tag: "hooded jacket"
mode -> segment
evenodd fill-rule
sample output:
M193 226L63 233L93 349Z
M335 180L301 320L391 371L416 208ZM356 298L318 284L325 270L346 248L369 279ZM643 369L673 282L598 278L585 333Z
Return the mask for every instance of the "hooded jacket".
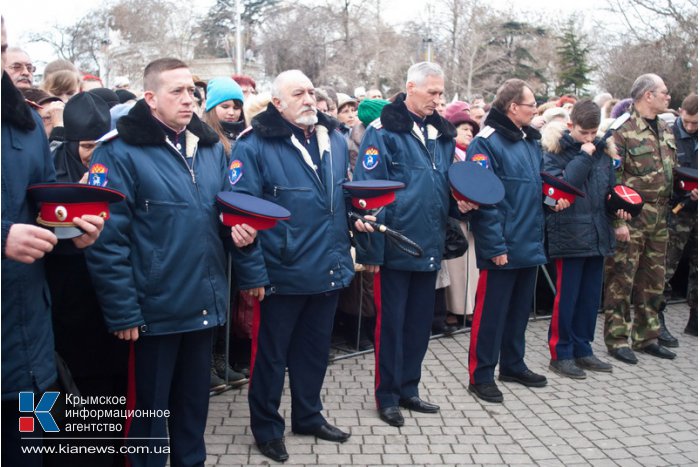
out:
M611 156L616 154L612 138L608 139L605 152L597 151L591 156L581 150L582 143L575 141L563 124L551 123L543 130L542 145L544 152L544 170L574 186L585 193L585 197L577 197L570 207L560 212L547 212L546 219L548 252L551 258L570 257L608 256L614 253L615 241L612 219L607 213L605 204L608 193L615 184L615 176ZM599 143L597 138L593 144Z
M470 223L475 239L478 269L515 269L537 266L546 262L544 246L544 219L541 174L542 154L539 142L541 135L537 130L528 126L519 129L504 113L492 107L484 123L484 127L471 142L467 151L466 160L478 163L492 170L501 180L505 188L505 198L495 206L482 206L472 214ZM508 263L503 266L496 266L491 259L507 253Z
M38 260L31 264L24 264L5 257L7 235L14 224L35 224L38 211L37 206L27 197L27 187L32 184L55 181L55 173L41 119L28 105L7 74L2 73L2 92L1 126L2 138L2 261L2 400L17 399L19 391L45 390L56 378L56 366L54 356L54 343L51 325L51 304L49 290L45 279L44 260Z
M165 133L144 101L140 100L127 115L118 120L116 133L96 149L91 162L89 178L91 184L98 184L119 190L126 195L126 201L110 205L110 216L98 241L85 254L109 331L123 330L138 326L146 334L166 334L201 330L223 324L225 320L227 283L226 274L226 257L215 201L216 194L226 188L226 156L217 134L194 115L186 130L186 153L191 155L192 173L185 158L167 139Z
M292 216L287 220L279 221L273 228L258 232L258 241L250 247L233 251L238 287L242 290L266 286L269 293L296 295L311 295L341 289L348 286L354 274L351 256L347 211L342 185L347 180L348 158L345 138L338 132L330 119L320 112L313 137L317 138L320 156L320 166L316 172L311 156L294 134L274 105L269 104L266 110L252 120L252 128L242 134L233 149L229 174L229 182L232 191L245 193L271 201L289 210Z
M400 232L421 246L424 252L422 257L416 258L405 253L395 246L386 242L383 235L361 233L357 234L357 262L361 264L378 265L398 270L430 272L439 270L444 248L445 230L450 203L450 198L447 172L453 160L456 134L454 127L435 112L425 118L427 140L405 106L405 94L400 94L394 102L383 107L380 118L368 125L362 140L354 173L354 180L384 179L403 182L406 187L395 192L396 200L385 207L377 217L380 222Z

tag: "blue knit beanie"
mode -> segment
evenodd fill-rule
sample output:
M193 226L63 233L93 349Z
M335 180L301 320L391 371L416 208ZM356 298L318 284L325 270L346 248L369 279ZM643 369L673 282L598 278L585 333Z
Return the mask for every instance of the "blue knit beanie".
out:
M209 80L207 88L207 95L205 111L208 111L225 101L232 100L237 100L242 103L244 99L243 93L241 88L233 79L226 77L220 77Z

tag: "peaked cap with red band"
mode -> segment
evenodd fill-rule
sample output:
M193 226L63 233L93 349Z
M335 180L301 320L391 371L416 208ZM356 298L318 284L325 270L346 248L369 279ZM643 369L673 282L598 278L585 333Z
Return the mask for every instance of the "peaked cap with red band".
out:
M239 224L246 224L258 230L265 230L274 227L278 221L290 219L291 214L288 210L281 206L272 202L246 194L234 192L219 192L216 197L217 204L221 210L221 220L223 224L230 227Z
M348 191L351 197L351 203L356 209L365 210L371 210L379 208L389 204L395 200L395 191L405 187L404 183L396 181L373 179L375 180L352 181L343 184L343 188Z
M453 197L457 200L461 200L474 203L480 205L494 205L500 202L505 196L505 189L500 179L496 176L494 172L478 163L470 161L461 161L452 164L448 171L448 177Z
M555 206L559 199L565 199L572 203L574 202L576 197L585 197L585 193L565 181L545 172L541 172L541 176L543 181L542 191L545 196L545 200L544 203L549 206Z
M77 183L43 183L28 186L28 193L33 200L40 204L40 212L36 222L43 226L55 228L55 233L59 239L71 238L82 234L83 232L75 226L71 219L85 215L97 215L107 220L109 216L109 203L118 202L125 199L125 195L114 189Z
M674 174L676 183L675 184L678 189L683 192L691 191L698 188L698 173L697 169L686 167L678 167L674 169Z

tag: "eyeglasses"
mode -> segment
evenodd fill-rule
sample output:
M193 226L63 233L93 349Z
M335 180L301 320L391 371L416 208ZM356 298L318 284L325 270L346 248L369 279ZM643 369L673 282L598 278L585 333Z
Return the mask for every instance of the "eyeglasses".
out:
M537 103L529 103L531 104L523 103L517 103L517 102L514 104L519 105L526 106L532 108L532 109L536 109L537 107Z
M25 67L29 73L33 73L36 71L36 67L33 64L29 63L14 63L8 66L14 72L21 72Z
M655 90L651 92L655 94L659 93L665 96L671 95L670 94L668 90Z

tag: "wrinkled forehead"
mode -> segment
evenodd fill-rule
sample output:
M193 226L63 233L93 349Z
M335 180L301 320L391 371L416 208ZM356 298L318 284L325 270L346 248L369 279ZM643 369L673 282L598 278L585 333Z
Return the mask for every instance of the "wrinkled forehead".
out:
M6 51L6 59L9 64L16 63L30 63L30 57L25 53L21 51L11 50ZM4 44L4 38L3 41Z

